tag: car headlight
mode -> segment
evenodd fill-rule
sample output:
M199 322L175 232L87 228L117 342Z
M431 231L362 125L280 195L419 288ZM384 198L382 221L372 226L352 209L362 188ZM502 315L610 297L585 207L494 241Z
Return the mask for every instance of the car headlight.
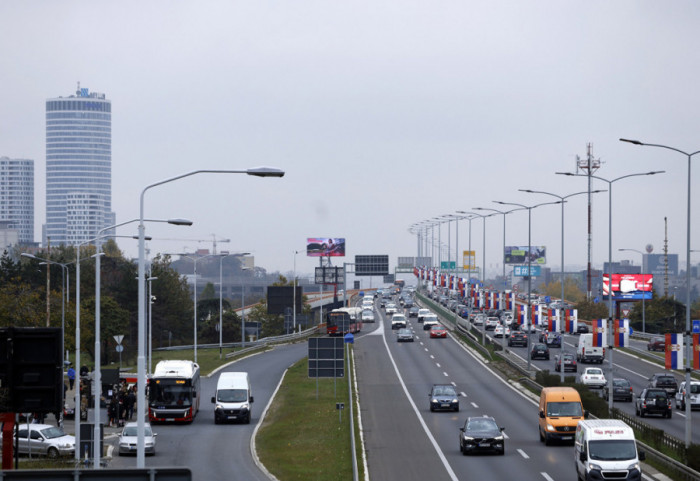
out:
M456 398L455 397L452 401L452 403L457 403L460 401Z
M502 436L498 436L493 439L496 441L503 441L504 439L504 437Z
M216 404L215 409L216 410L221 410L225 408L220 404Z
M627 467L628 470L639 470L639 463L634 463Z
M473 441L474 438L470 437L471 436L464 435L463 437L464 441Z
M602 471L602 470L601 466L597 465L598 464L589 463L588 468L590 470L595 470Z
M547 426L547 430L550 431L556 431L556 430L552 425L548 423Z
M438 403L439 401L435 398L434 398L430 401L433 403Z

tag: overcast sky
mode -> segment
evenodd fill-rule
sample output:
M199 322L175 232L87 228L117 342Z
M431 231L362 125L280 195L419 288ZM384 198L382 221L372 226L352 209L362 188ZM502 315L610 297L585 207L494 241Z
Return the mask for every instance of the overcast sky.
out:
M679 254L684 267L686 246L687 158L675 152L618 142L621 136L691 151L700 150L699 1L533 1L511 0L455 1L190 1L164 0L105 2L4 0L0 4L0 155L35 160L35 239L39 241L45 217L45 99L74 94L77 83L112 100L112 197L118 223L139 217L139 194L146 185L196 169L243 169L267 164L287 171L283 179L262 179L239 175L200 175L149 190L144 204L147 218L189 218L195 222L190 228L148 224L151 253L212 248L207 239L233 239L218 249L253 252L257 265L269 270L292 271L295 250L304 250L307 237L346 237L346 263L359 254L389 254L393 266L398 256L416 256L417 239L407 231L411 223L476 207L503 208L492 201L532 204L555 199L517 191L526 188L564 195L586 190L587 179L555 175L556 171L574 172L577 157L585 158L588 142L602 167L595 174L608 179L653 170L666 170L663 175L625 179L613 184L613 259L642 260L638 254L617 252L621 248L664 250L664 217L668 217L668 252ZM532 211L532 245L546 245L548 266L559 269L561 252L560 206L544 206ZM586 195L579 195L566 205L566 266L586 266ZM608 193L593 196L593 265L600 266L608 258ZM502 271L503 216L487 220L486 270ZM506 244L528 245L527 211L507 216ZM692 249L700 249L700 192L694 192ZM482 223L472 221L472 245L481 266ZM297 255L297 271L312 273L319 260ZM467 248L468 222L460 222L460 251ZM136 241L118 242L127 255L137 255ZM699 187L700 165L695 158L691 181ZM120 236L136 233L133 227L119 229ZM606 189L606 184L594 180L594 189ZM447 224L440 237L447 243Z

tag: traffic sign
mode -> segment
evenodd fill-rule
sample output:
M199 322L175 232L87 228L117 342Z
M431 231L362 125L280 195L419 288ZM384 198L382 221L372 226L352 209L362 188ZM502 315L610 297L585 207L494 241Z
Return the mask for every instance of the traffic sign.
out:
M700 320L692 320L692 333L700 333Z
M630 312L630 309L624 309L623 308L622 313L625 319L626 318L627 318Z
M114 335L113 337L117 343L117 344L121 344L122 341L124 337L124 335Z
M120 344L118 344L115 349L117 350L115 351L120 353L123 352L124 348L125 347Z

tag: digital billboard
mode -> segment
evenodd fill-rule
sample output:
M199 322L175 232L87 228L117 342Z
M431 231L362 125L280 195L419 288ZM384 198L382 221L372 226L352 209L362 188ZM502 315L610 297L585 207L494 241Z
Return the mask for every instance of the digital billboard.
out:
M647 300L652 299L653 285L653 274L612 274L612 284L613 300L639 300L643 299ZM608 274L603 274L603 296L606 300L609 294L609 289Z
M517 277L526 277L530 276L527 265L522 266L518 265L514 266L513 275ZM537 277L541 276L541 266L537 265L533 265L531 268L531 274L533 277Z
M545 246L529 246L529 257L528 254L528 246L505 246L504 251L504 263L507 264L528 264L526 263L541 265L546 264L546 250Z
M345 238L307 238L307 256L312 257L321 257L325 256L334 257L345 257Z
M355 255L355 276L364 275L389 275L389 255Z

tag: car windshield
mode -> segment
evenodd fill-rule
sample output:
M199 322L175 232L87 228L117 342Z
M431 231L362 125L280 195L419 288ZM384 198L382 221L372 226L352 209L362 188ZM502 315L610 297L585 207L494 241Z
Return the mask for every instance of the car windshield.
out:
M614 386L617 387L629 387L630 385L629 381L624 379L615 379L614 382Z
M602 373L603 372L599 369L593 368L588 368L586 371L587 374L592 375L601 375Z
M453 386L435 386L433 389L433 395L436 396L456 396L456 392Z
M138 435L137 426L128 426L122 431L122 436L132 437L136 437ZM151 426L145 426L145 436L152 436Z
M65 432L60 428L56 427L49 427L42 430L41 431L42 434L45 438L50 439L57 438L63 436L65 436Z
M575 417L582 416L582 410L581 403L577 402L548 402L547 405L547 416L571 416Z
M245 402L247 399L247 390L243 389L221 389L217 391L217 400L220 402Z
M635 459L637 455L636 451L635 440L593 440L588 443L589 456L591 460L608 461L618 461Z
M498 430L496 423L490 419L480 419L469 419L467 426L467 431L476 432L483 431Z
M432 325L431 330L439 331L437 330L442 330L442 328L443 327L435 325L437 326L433 326Z
M690 391L692 394L696 394L700 393L700 384L691 384L691 388Z

